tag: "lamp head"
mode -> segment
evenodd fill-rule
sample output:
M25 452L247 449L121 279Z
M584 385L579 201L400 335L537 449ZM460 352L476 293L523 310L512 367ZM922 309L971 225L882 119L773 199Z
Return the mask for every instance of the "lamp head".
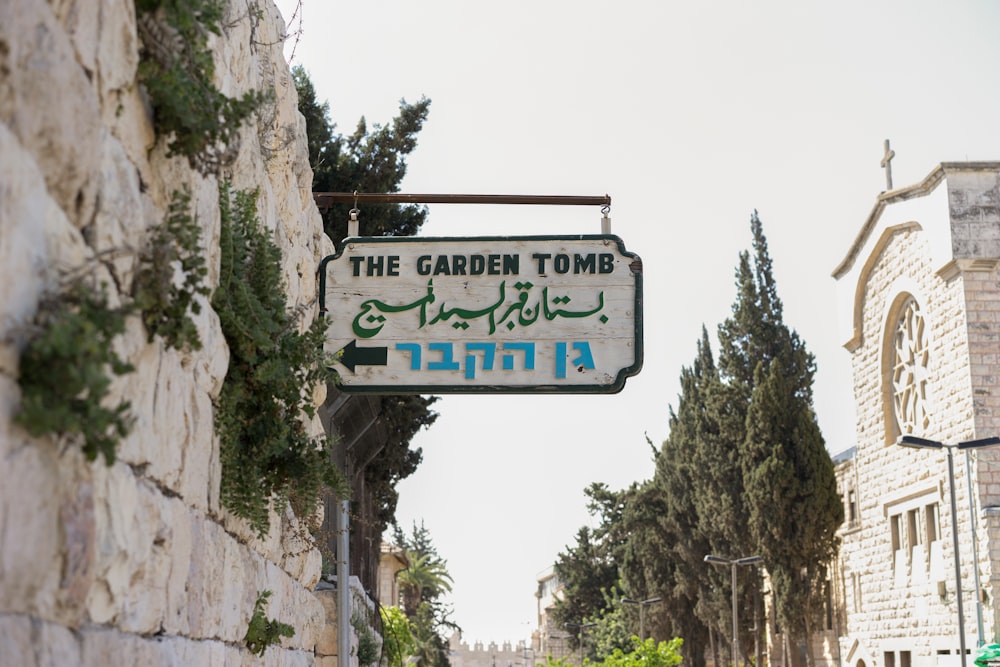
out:
M994 436L970 441L962 442L957 445L958 449L982 448L1000 445L1000 437Z
M921 448L940 449L945 446L943 443L910 435L901 435L897 441L897 445L913 448Z

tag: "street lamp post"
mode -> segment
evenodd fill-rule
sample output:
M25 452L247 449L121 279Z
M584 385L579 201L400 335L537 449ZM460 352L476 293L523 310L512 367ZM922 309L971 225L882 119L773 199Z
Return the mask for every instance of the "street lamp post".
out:
M639 635L640 641L644 640L644 610L646 606L661 601L662 597L654 597L642 600L637 600L629 598L622 598L621 602L625 604L633 604L638 605L639 609L640 627Z
M590 623L569 623L563 624L567 627L574 627L579 629L579 645L578 649L579 655L579 663L580 667L583 667L583 651L584 631L589 628L596 626L596 623L592 622Z
M762 557L758 555L745 557L737 559L727 559L717 556L707 554L704 558L704 562L720 565L731 565L732 608L733 626L732 656L733 662L733 667L738 667L739 648L738 625L737 588L737 567L744 565L754 565L762 562Z
M959 639L959 645L962 667L967 667L962 586L957 528L957 516L953 456L952 449L965 450L1000 445L1000 437L993 437L962 442L955 444L949 444L910 435L902 435L897 442L898 445L914 448L944 449L947 454L953 545Z

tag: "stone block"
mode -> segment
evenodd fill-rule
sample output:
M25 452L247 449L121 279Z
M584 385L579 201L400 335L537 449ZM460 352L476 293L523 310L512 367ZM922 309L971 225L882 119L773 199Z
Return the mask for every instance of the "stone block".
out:
M49 193L77 229L90 223L97 198L96 179L101 128L98 100L85 71L77 61L75 52L68 35L44 2L21 2L0 4L0 42L6 45L0 56L0 120L10 128L33 157L43 173ZM73 105L64 104L66 99L73 100Z
M26 440L21 432L15 432L14 444L4 459L4 478L0 500L0 612L34 613L46 618L55 616L62 561L61 557L59 471L52 442Z
M335 589L327 589L314 592L321 605L325 614L323 627L319 634L316 646L316 655L333 656L337 655L337 602Z

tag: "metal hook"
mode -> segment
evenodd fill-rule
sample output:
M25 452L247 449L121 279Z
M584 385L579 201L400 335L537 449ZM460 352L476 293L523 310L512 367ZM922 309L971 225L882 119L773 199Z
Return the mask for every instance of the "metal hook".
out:
M355 189L353 193L354 197L354 207L349 212L348 230L347 237L357 237L359 234L359 227L358 216L360 212L357 207L358 201L358 191Z
M601 227L601 233L607 235L611 233L611 222L609 216L610 208L610 204L604 204L601 209L602 214Z

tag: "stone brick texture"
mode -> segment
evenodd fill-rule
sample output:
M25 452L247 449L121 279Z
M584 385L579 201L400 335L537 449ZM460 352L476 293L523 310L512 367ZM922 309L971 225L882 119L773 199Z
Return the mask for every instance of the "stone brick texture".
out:
M148 229L163 220L172 192L187 183L202 232L211 288L217 284L219 265L218 181L195 173L183 157L166 158L165 142L155 137L150 110L136 77L139 48L133 0L73 1L24 0L0 3L0 462L0 665L311 665L326 613L313 592L322 564L304 523L287 511L272 512L272 532L262 539L219 506L220 466L212 412L228 366L228 351L215 314L205 301L195 320L204 349L184 352L166 348L159 339L149 342L137 315L114 345L137 369L114 382L111 400L130 399L136 422L112 466L86 460L76 445L53 438L34 438L12 422L19 406L18 359L41 297L75 271L103 277L113 304L125 298ZM218 87L233 97L251 89L273 89L275 101L241 130L237 161L226 171L235 189L260 189L260 217L280 248L288 305L316 315L317 263L333 251L311 197L312 174L290 71L282 53L284 23L272 1L228 2L223 34L212 38ZM267 615L292 625L296 634L257 658L241 643L259 591L272 590ZM308 427L317 435L323 428L316 419Z

